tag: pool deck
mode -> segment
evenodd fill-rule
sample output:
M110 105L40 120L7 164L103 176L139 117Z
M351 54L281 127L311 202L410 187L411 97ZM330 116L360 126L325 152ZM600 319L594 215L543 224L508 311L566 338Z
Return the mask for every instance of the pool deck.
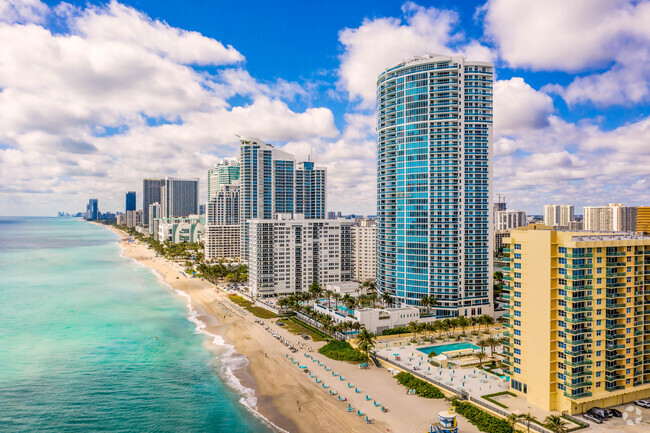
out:
M507 382L499 377L473 367L452 369L432 366L428 362L428 357L423 353L418 351L418 346L412 345L411 346L393 347L379 349L375 350L378 354L390 360L390 362L402 369L409 372L416 372L459 391L464 391L477 398L486 394L507 391L509 387ZM393 354L399 354L399 361ZM421 347L431 347L429 345Z

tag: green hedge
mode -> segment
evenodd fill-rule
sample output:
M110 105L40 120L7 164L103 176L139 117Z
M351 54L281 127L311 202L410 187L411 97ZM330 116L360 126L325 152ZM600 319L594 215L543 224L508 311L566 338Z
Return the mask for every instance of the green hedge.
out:
M319 353L331 359L342 361L357 362L365 362L365 356L357 351L346 341L341 341L333 340L328 343L319 349Z
M412 332L407 328L405 327L395 327L397 328L390 329L386 329L382 331L382 335L386 336L387 335L408 334Z
M477 427L480 431L488 433L512 433L512 429L507 421L492 415L467 402L462 402L455 399L452 400L452 404L455 408L457 413L463 416L472 424Z
M435 399L444 398L444 395L439 389L425 381L418 378L409 373L403 372L399 372L395 377L399 383L411 389L415 389L416 394L422 397Z

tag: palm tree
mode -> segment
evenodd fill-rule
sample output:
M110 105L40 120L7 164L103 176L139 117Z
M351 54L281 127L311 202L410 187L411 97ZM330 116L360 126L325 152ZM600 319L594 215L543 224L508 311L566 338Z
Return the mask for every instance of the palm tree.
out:
M442 326L441 321L437 320L435 320L432 324L432 330L435 332L441 332L442 330ZM440 334L439 335L440 337Z
M338 303L342 298L342 297L341 293L337 292L336 292L332 294L332 298L334 299L335 303L335 307L338 311Z
M537 420L535 416L534 417L531 413L528 413L521 415L521 419L526 423L527 428L527 432L530 433L530 426L531 422L535 422Z
M435 297L436 296L430 295L428 301L428 307L427 312L430 313L430 308L435 307L438 303Z
M312 299L315 300L322 294L322 289L318 283L319 282L313 281L315 282L312 282L308 290L309 294L310 294Z
M358 341L357 350L358 350L365 355L365 359L368 360L369 356L369 352L373 349L376 343L374 339L375 335L367 330L368 329L363 328L357 336Z
M327 296L328 300L328 307L332 308L331 307L331 301L333 293L333 291L329 289L325 290L325 295Z
M479 322L479 321L478 317L474 316L473 316L469 318L470 324L474 329L473 329L474 331L476 326Z
M567 423L560 416L556 415L550 415L545 418L544 422L544 426L550 430L555 433L567 433Z
M344 296L344 305L345 305L347 309L354 311L354 310L357 305L357 301L354 297L347 295L348 297L347 301Z
M513 414L509 414L506 418L506 420L511 427L513 433L515 432L515 426L522 416L521 415L512 413Z
M481 349L483 353L485 353L484 349L489 346L489 343L484 339L477 341L477 344Z
M385 292L381 294L382 301L386 307L387 307L392 304L392 297L387 293Z
M499 344L499 342L496 338L492 337L489 337L489 338L485 340L491 350L490 354L493 356L494 355L495 347L495 346Z
M378 295L376 292L373 292L369 294L368 297L372 304L372 307L375 308L379 296Z
M414 338L417 338L417 336L419 329L419 325L417 322L413 321L410 321L407 326L409 330L410 331L414 334Z
M428 313L429 298L428 295L424 295L420 300L420 304L427 309L427 315Z
M480 367L482 367L482 361L486 359L488 355L484 352L481 351L476 354L476 356L479 361Z

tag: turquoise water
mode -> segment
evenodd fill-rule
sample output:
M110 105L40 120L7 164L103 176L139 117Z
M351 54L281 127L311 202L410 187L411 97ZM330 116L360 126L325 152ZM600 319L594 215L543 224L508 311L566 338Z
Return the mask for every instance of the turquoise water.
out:
M204 346L206 337L197 333L193 324L189 322L186 301L162 283L151 271L129 259L121 257L116 235L102 227L74 219L62 218L0 218L0 432L250 432L257 433L272 431L239 402L242 397L226 385L217 372L225 372L226 359L215 358Z
M442 354L440 353L468 349L479 349L479 347L472 344L465 342L457 343L441 345L427 347L418 349L419 351L424 353L428 355L428 354L432 352L436 352L438 354Z

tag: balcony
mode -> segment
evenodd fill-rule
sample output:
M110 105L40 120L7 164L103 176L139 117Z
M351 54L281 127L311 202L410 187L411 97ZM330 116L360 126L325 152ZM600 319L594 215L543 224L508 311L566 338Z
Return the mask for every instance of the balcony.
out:
M566 392L564 392L564 395L572 399L578 399L584 397L589 397L593 394L590 392L585 392L578 394L573 394Z
M575 345L579 345L589 343L593 342L591 341L593 340L589 338L585 338L577 340L573 340L565 338L563 341L564 341L564 343L575 346Z
M613 261L611 262L606 262L606 266L609 267L618 267L625 266L625 262Z
M573 302L578 302L582 301L593 300L592 296L579 296L575 297L566 295L568 296L564 296L564 300L566 301Z
M606 329L623 329L627 326L624 324L606 324Z
M572 388L577 388L587 386L591 386L592 384L592 382L584 382L573 384L567 381L564 381L564 385L567 387Z
M593 307L588 307L570 308L566 307L565 306L564 311L573 313L577 313L584 312L593 311Z
M606 256L611 257L616 257L625 256L626 254L627 253L623 251L609 252L610 251L606 252Z
M623 334L606 334L605 338L608 340L616 340L625 338L625 335Z
M591 375L593 371L589 370L584 370L576 372L569 372L568 370L564 372L565 375L569 377L577 377Z
M615 364L617 365L613 365L605 366L605 370L608 371L615 371L625 369L625 365L623 364Z
M566 259L567 258L586 258L593 257L593 254L589 253L581 254L574 254L569 253L565 254Z
M572 329L568 328L564 330L565 333L573 335L577 335L587 333L591 333L593 329L589 328L584 328Z
M605 390L607 391L613 391L623 389L626 387L622 385L618 385L618 386L607 387L606 385Z
M564 363L566 365L574 367L577 366L587 365L591 365L593 362L593 360L589 359L584 359L586 360L574 361L569 361L565 360Z
M594 318L590 317L586 317L568 318L569 317L565 318L564 319L565 322L574 324L581 323L592 322Z
M593 268L593 264L566 264L564 267L567 269L582 269Z

